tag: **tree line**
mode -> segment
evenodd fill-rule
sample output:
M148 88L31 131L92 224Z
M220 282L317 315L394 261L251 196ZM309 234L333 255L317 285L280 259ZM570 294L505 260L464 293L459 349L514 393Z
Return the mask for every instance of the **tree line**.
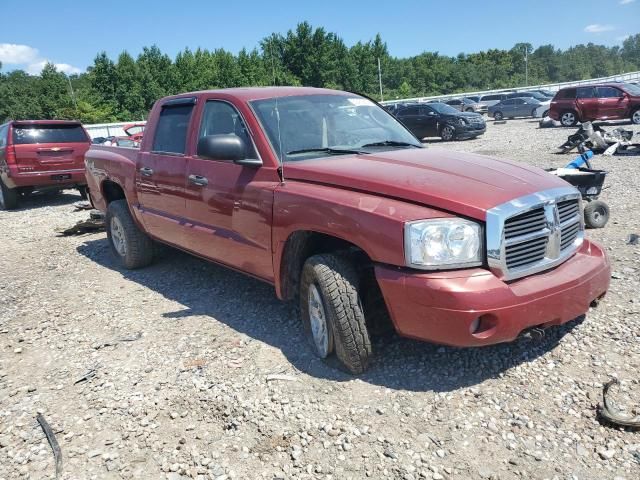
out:
M115 60L100 52L85 73L67 76L48 63L39 75L30 75L19 69L0 75L0 120L36 118L51 119L78 119L85 123L96 123L144 119L155 101L163 96L197 90L242 86L297 85L342 89L365 94L380 100L378 76L378 58L381 66L384 99L402 98L501 88L521 87L525 85L525 51L528 58L528 84L536 84L569 81L612 75L640 69L640 33L629 37L619 46L608 47L591 43L577 45L564 50L546 44L534 49L530 43L519 43L509 50L494 49L452 57L433 52L425 52L409 58L397 58L389 54L387 45L379 34L372 40L348 47L338 35L303 22L285 35L274 33L263 39L254 50L243 49L236 55L223 49L183 49L173 59L155 46L145 47L136 58L124 51Z

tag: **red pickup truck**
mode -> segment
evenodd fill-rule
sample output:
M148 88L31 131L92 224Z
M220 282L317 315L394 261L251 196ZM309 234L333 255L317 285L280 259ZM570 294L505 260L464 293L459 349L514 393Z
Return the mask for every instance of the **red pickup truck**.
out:
M84 164L84 156L90 145L90 139L85 129L78 121L25 120L23 121L11 121L0 126L0 209L12 209L17 207L20 195L29 193L35 190L78 188L82 196L86 196L86 184Z
M278 298L298 301L301 321L314 352L324 359L334 354L346 369L356 374L365 370L371 355L370 335L388 322L400 335L453 346L479 346L513 340L528 329L561 324L582 315L609 289L610 265L603 249L585 238L579 192L562 180L534 167L480 156L425 147L394 117L370 100L354 94L325 89L274 87L196 92L160 99L152 109L140 150L93 146L85 156L89 191L95 207L106 212L108 242L125 268L143 267L153 260L153 242L162 242L274 284Z

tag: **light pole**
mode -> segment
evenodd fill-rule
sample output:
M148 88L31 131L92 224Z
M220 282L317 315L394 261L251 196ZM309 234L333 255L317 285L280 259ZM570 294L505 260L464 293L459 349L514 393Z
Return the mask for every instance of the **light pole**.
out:
M380 59L379 57L377 58L378 70L379 83L380 95L380 100L382 103L383 99L383 90L382 85L381 70L381 66Z
M528 49L527 45L524 46L525 54L525 86L528 86Z
M74 104L76 115L78 114L78 109L77 102L75 96L75 95L69 75L65 75L68 81L70 89L70 95Z

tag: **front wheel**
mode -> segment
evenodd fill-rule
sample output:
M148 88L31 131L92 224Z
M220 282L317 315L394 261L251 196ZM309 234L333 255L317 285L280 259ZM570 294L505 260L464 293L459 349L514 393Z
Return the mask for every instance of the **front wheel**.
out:
M316 355L323 359L329 359L334 353L342 367L353 374L360 374L366 370L372 353L370 338L366 325L359 289L359 281L357 273L351 262L343 256L332 254L323 254L310 257L304 264L299 291L300 313L305 333Z
M498 111L495 111L493 115L494 119L499 121L503 119L504 117L502 112Z
M11 210L17 208L18 204L18 193L17 189L10 188L5 185L0 177L0 210Z
M110 203L108 207L105 221L107 233L107 237L112 251L124 267L128 269L135 269L144 267L150 264L153 258L153 242L144 232L139 229L130 213L126 200L118 200Z
M571 127L576 125L578 120L577 119L576 113L569 111L562 113L561 118L561 124L566 127Z
M604 202L599 200L588 202L584 209L584 218L586 226L590 228L603 228L609 220L609 206Z
M640 125L640 109L637 109L632 113L631 118L631 122L636 125Z
M452 126L448 125L446 125L442 127L440 135L442 140L445 141L449 141L454 139L455 134L455 130Z

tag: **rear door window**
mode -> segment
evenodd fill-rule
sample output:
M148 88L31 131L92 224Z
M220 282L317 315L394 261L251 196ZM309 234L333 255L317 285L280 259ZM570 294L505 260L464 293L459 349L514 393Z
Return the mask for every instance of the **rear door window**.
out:
M597 93L598 98L619 98L623 96L623 92L613 87L597 87Z
M155 153L163 153L184 154L185 150L188 128L194 106L194 103L177 103L179 104L166 105L162 107L155 133L152 151Z
M418 115L419 113L419 107L417 106L413 106L405 108L399 112L399 115L403 116Z
M81 125L67 124L22 124L16 123L13 129L13 144L37 144L50 143L54 144L67 143L78 143L89 142L89 139Z
M579 87L576 94L577 98L583 99L590 98L595 98L595 89L592 87Z
M565 90L559 90L556 96L557 99L571 99L576 98L576 89L563 89Z

